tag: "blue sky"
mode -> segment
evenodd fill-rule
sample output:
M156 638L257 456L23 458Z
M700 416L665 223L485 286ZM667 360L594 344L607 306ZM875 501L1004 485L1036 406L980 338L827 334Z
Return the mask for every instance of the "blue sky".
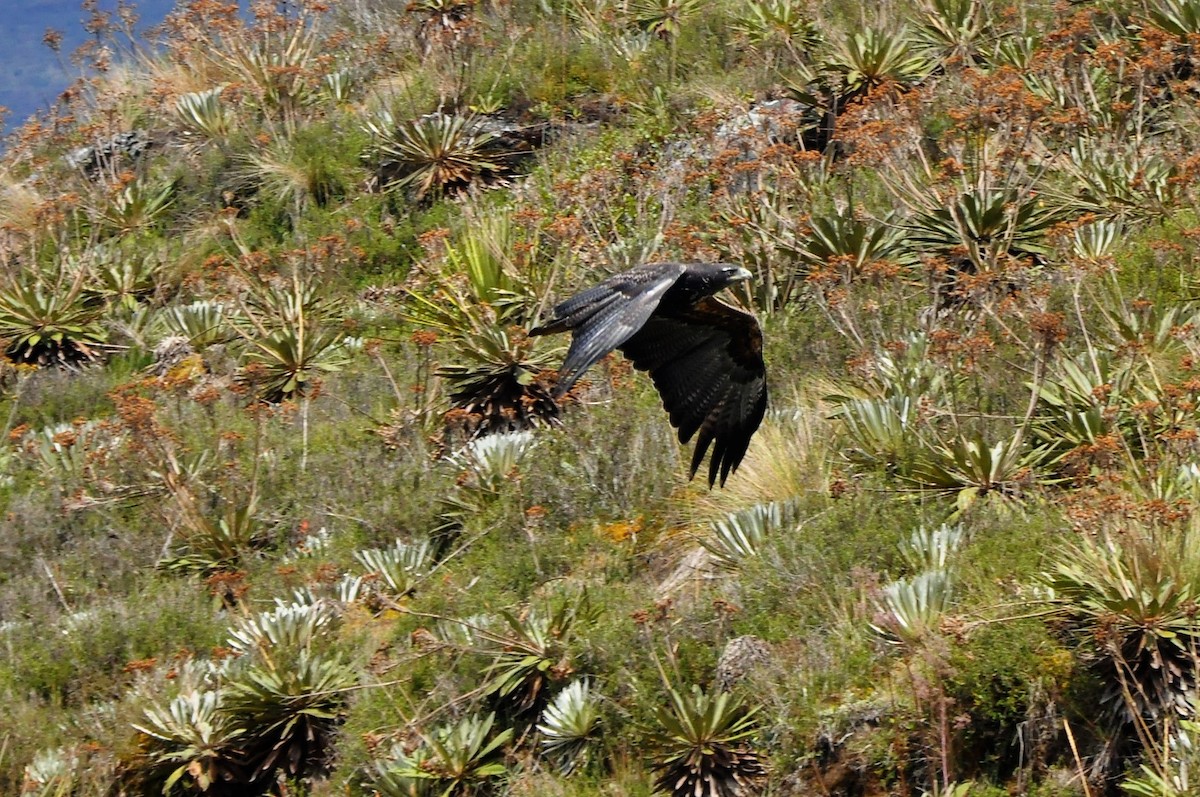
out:
M0 0L0 105L11 109L5 133L10 131L32 113L50 106L61 91L77 73L68 56L73 49L85 41L87 34L81 24L85 17L78 0ZM141 19L140 28L150 27L160 22L175 5L174 0L138 0L134 3ZM46 30L53 28L64 35L61 55L57 55L42 43ZM115 12L117 0L100 0L99 6L106 11Z

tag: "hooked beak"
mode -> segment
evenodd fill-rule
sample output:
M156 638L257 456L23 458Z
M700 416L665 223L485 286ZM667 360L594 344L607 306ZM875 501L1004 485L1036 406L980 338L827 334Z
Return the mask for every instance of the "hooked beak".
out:
M749 280L753 278L753 273L743 267L739 267L734 269L730 269L728 279L730 283Z

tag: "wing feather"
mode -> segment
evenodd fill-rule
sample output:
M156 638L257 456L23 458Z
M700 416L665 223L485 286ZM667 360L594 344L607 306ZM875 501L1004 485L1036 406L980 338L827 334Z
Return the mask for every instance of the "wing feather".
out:
M744 458L751 438L765 414L767 399L761 331L754 317L708 296L690 307L664 309L648 318L639 331L618 347L640 370L649 372L674 426L678 428L680 441L686 443L696 434L696 446L690 467L693 477L711 448L708 478L710 487L719 480L721 486Z
M556 306L551 321L530 331L531 336L571 330L573 334L567 356L560 370L555 395L561 395L568 391L586 370L637 333L652 315L666 293L684 271L682 264L664 263L640 267L612 278Z

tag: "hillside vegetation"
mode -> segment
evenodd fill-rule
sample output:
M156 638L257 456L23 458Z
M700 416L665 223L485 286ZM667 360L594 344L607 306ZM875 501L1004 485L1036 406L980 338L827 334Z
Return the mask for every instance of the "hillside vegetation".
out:
M218 0L182 1L149 48L130 41L131 7L111 18L88 3L87 76L10 138L0 164L0 496L0 795L38 795L751 795L1194 795L1200 748L1195 689L1200 668L1200 218L1200 0L1102 0L1070 4L938 0L853 4L832 0L383 0L262 4L247 15ZM756 275L733 296L763 324L772 408L725 490L687 481L687 461L649 380L613 355L557 403L550 393L566 340L526 334L558 299L649 259L738 262Z

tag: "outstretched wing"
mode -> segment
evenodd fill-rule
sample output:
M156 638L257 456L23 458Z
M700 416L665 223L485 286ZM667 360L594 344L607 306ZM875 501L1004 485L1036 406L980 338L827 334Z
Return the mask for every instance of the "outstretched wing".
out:
M675 263L655 263L641 266L613 277L556 306L551 321L530 331L533 336L572 330L572 341L566 358L560 370L555 391L556 396L566 393L588 368L637 333L651 316L666 293L684 271L684 265Z
M689 474L694 476L711 445L712 449L708 478L710 488L719 479L721 486L743 459L751 438L765 414L767 399L761 330L754 317L708 296L690 307L669 308L651 316L638 331L619 348L638 370L649 372L683 444L699 432Z

